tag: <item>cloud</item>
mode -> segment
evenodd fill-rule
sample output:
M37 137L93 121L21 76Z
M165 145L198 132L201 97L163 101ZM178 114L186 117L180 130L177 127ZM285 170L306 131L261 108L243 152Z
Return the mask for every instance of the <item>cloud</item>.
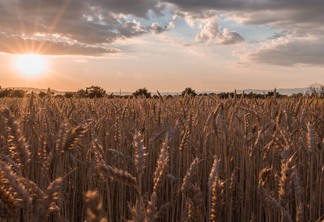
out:
M292 2L285 1L281 8L269 7L269 9L263 9L253 12L249 12L249 11L241 13L238 11L228 12L227 14L228 18L243 24L262 25L266 25L269 27L280 30L267 39L263 40L261 44L254 52L250 52L244 56L249 62L260 63L282 66L309 65L324 66L324 51L322 50L324 46L324 25L322 21L324 21L324 2L309 1L305 2L298 1Z
M127 38L133 36L135 36L146 33L147 31L147 29L146 28L141 26L140 22L138 22L135 20L131 21L133 22L124 22L120 24L116 27L118 27L117 29L119 33L119 38Z
M39 0L2 0L0 3L0 14L2 18L0 21L0 33L4 33L8 36L23 37L15 41L27 43L35 42L35 40L22 39L27 36L30 39L34 38L35 33L47 36L46 44L52 46L49 48L58 47L58 51L62 51L60 47L67 47L66 52L70 52L74 54L83 52L86 54L93 52L98 54L107 52L106 45L119 41L149 33L151 29L143 26L136 20L131 21L127 20L127 15L130 15L147 19L148 12L151 11L161 16L162 7L157 0L136 0L125 3L124 1L114 0L107 1L103 0L49 0L45 1ZM62 42L53 41L50 37L54 35L63 36ZM2 37L3 45L9 45L13 40ZM165 32L170 27L164 27ZM64 43L64 39L70 39ZM48 50L49 54L54 50ZM6 51L2 46L1 50ZM156 29L151 31L159 31Z
M278 27L297 27L301 25L308 25L312 26L316 24L321 25L324 18L323 9L324 11L324 2L308 1L282 1L281 3L269 5L260 5L263 6L253 10L243 10L237 9L227 10L229 16L233 18L242 23L249 24L266 24Z
M279 37L275 39L270 42L263 43L259 49L254 52L249 53L246 58L253 62L269 64L274 65L284 66L303 65L313 65L324 66L324 39L320 39L315 36L308 35L302 36L294 36L293 33L285 36Z
M199 31L195 39L200 42L208 43L212 42L223 45L230 45L243 42L247 36L242 37L241 33L223 26L217 18L220 12L228 20L232 20L239 24L265 25L280 31L277 34L265 40L261 47L247 57L256 62L266 62L271 60L270 55L288 58L282 59L282 63L288 64L311 63L310 58L318 61L321 54L316 47L322 47L324 40L324 0L228 0L135 0L129 1L111 0L0 0L0 7L0 51L14 53L18 51L13 46L23 46L30 49L36 46L42 48L44 53L67 54L101 55L119 51L110 47L119 40L125 40L151 33L159 34L175 28L173 21L162 25L152 19L156 18L161 23L159 19L166 10L171 10L174 16L182 17L190 26ZM299 49L306 51L304 57L296 52L295 59L291 59L292 63L287 60L293 49ZM278 41L288 37L294 38L288 42L277 45ZM262 48L270 41L276 41L267 48ZM313 36L314 40L310 41L306 36ZM40 34L45 38L38 38ZM279 61L272 64L279 64Z
M121 4L114 1L110 1L112 8L100 1L91 1L91 4L84 0L60 0L56 1L52 0L47 1L33 0L12 0L16 2L16 6L12 3L2 4L4 13L1 15L9 19L0 19L0 26L2 30L14 34L24 33L25 34L33 34L35 31L46 34L57 34L66 36L79 42L92 44L105 43L110 43L120 39L130 38L144 33L138 26L139 24L135 22L126 20L125 17L120 16ZM128 13L132 11L126 3L124 13ZM145 16L145 14L139 14L140 10L136 13L140 16ZM12 16L13 12L17 16Z
M201 31L200 33L196 35L196 40L202 42L208 42L214 40L216 40L218 44L228 45L240 43L244 41L244 39L241 35L236 32L231 31L227 28L222 29L224 31L220 30L220 26L218 20L216 16L209 18L206 23L202 26Z
M76 43L70 43L66 41L62 41L41 39L36 39L24 38L20 36L7 36L0 33L0 52L4 53L15 54L22 54L28 52L36 52L40 54L61 55L78 55L99 56L114 53L118 53L118 50L113 48L93 46L84 44Z
M174 22L172 21L170 22L166 25L164 26L160 26L159 23L156 22L152 23L152 24L149 28L149 30L153 31L155 34L159 34L163 32L168 31L175 28Z
M226 27L223 31L222 35L223 39L221 39L221 44L225 45L229 45L241 43L241 42L245 41L243 37L238 33L234 31L231 31L227 28Z
M320 0L311 0L307 1L301 0L233 0L224 1L218 0L213 1L207 0L161 0L173 4L177 12L187 17L186 21L193 26L199 17L206 17L206 12L214 10L221 14L228 21L233 21L239 24L246 25L260 25L269 27L279 31L270 37L256 42L249 42L243 46L244 47L233 54L250 63L263 63L282 66L291 66L300 64L307 65L318 65L323 66L324 60L324 25L324 1ZM220 39L224 36L223 44L235 43L237 41L242 41L240 34L224 29L221 33L217 20L212 23L206 23L206 25L195 38L201 41L208 41L211 39Z
M135 0L124 2L126 1L116 0L94 0L89 2L92 6L96 6L113 12L115 13L126 14L130 14L138 17L147 18L148 11L150 10L156 13L161 15L164 8L164 6L160 5L159 1L157 0Z
M224 15L226 19L230 19L242 24L265 25L280 29L286 29L303 31L307 30L309 32L324 34L324 23L323 25L324 18L324 1L320 0L311 0L307 1L301 0L232 0L225 1L217 0L212 1L208 0L203 0L199 1L195 0L162 0L163 2L167 2L172 4L179 15L185 16L187 21L192 23L197 18L202 18L206 17L206 14L220 12Z
M280 32L276 32L270 37L268 38L271 40L279 39L280 38L285 37L290 34L291 34L293 33L287 30L281 30Z
M238 10L246 12L253 12L263 10L285 10L289 9L294 10L299 10L303 9L316 11L317 13L321 13L319 8L323 8L324 4L323 0L311 0L307 1L301 0L226 0L228 1L220 0L174 0L162 0L162 2L170 3L174 5L183 11L197 12L201 12L207 10L229 11L233 11Z

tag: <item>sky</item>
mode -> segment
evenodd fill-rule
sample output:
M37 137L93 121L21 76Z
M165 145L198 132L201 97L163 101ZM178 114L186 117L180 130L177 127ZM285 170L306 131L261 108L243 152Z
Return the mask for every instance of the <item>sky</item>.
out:
M324 0L144 0L0 0L0 86L5 87L25 87L50 88L63 91L73 91L97 84L109 92L120 91L132 91L145 87L150 91L173 92L183 90L186 86L201 91L231 91L235 89L262 89L306 87L315 83L324 84ZM46 68L36 76L25 75L17 70L16 60L19 55L28 53L39 54L46 62Z

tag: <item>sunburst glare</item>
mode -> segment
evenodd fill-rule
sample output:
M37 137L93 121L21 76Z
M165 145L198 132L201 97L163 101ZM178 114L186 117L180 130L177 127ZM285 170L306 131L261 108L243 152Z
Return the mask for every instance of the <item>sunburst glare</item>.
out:
M44 56L36 54L23 54L16 56L16 57L14 61L14 66L18 73L26 77L36 77L41 75L44 74L47 68L47 60Z

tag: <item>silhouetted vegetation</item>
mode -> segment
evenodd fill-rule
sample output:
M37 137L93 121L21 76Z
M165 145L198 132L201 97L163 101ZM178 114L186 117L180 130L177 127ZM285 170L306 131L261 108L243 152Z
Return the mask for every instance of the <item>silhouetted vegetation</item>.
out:
M65 92L64 95L65 98L70 98L74 97L76 93L72 92Z
M78 90L75 94L75 97L80 98L86 98L86 90L82 89Z
M187 96L192 96L193 97L197 95L197 93L192 88L188 87L183 91L182 91L181 95L182 97Z
M311 85L307 91L306 94L312 97L320 98L324 98L324 85L322 84L316 83L312 85Z
M234 92L222 92L217 94L218 98L224 99L235 98L239 99L243 97L247 99L262 99L274 97L279 98L289 97L288 96L282 95L275 91L271 91L266 93L260 94L251 92L247 93L247 94L243 92L242 94L237 94Z
M85 91L85 96L88 98L101 98L105 96L106 96L106 91L100 87L98 86L90 86L92 87L87 87Z
M137 90L133 93L132 94L133 96L137 98L140 97L147 98L151 98L151 94L145 87Z
M293 98L301 98L305 95L302 93L294 93L290 96Z
M42 92L39 92L38 96L41 98L43 98L47 96L47 93L40 91Z
M290 96L282 95L275 90L261 93L248 92L250 93L237 93L236 90L234 92L208 93L201 93L197 94L195 90L189 87L185 88L181 93L181 95L152 95L145 87L137 90L130 95L114 95L112 92L109 96L104 89L99 86L94 86L86 87L86 89L81 89L75 92L70 91L60 95L56 95L48 88L46 92L41 90L37 95L41 98L47 97L58 96L66 98L99 98L106 97L109 99L119 98L123 99L142 98L147 98L158 99L161 97L167 99L180 96L183 97L193 97L197 96L201 97L206 96L216 96L221 99L228 99L233 98L238 99L242 98L251 99L280 98L285 98L289 97L292 98L309 97L324 98L324 85L318 83L311 85L305 93L295 93ZM27 91L15 89L2 89L0 85L0 98L8 97L9 98L22 98L28 95Z
M27 92L23 90L9 89L3 89L2 91L0 87L0 98L8 97L11 98L23 98L27 93Z
M99 86L89 86L91 87L86 87L86 89L81 89L75 92L65 92L64 95L65 98L92 98L99 98L106 97L107 95L105 90Z

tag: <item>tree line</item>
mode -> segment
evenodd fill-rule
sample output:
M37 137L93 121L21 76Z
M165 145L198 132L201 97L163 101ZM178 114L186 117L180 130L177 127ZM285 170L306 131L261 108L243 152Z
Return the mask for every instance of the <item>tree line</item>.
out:
M75 92L66 92L62 94L57 95L48 88L47 92L40 91L37 95L42 98L47 97L52 97L79 98L91 98L89 99L106 97L109 98L158 98L163 96L158 92L156 93L159 95L154 95L145 88L141 88L137 90L130 95L120 95L108 94L104 89L99 86L92 86L94 85L81 89ZM243 98L259 99L272 97L281 98L288 97L277 92L276 90L261 94L252 92L248 93L237 93L236 90L233 92L209 93L202 93L198 94L195 90L190 87L188 87L183 90L179 96L184 97L207 96L217 96L222 99L233 98ZM310 86L306 92L307 93L299 93L291 95L290 97L300 97L307 96L320 98L324 98L324 85L316 83ZM26 91L18 89L2 89L0 85L0 98L22 98L31 94ZM166 98L172 98L172 95L167 95Z

